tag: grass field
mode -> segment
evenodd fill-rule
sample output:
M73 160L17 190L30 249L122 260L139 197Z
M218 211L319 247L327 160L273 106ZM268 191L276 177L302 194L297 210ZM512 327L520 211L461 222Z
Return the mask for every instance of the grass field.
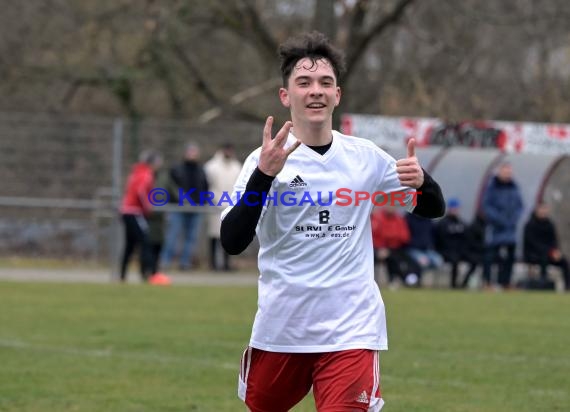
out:
M181 287L161 288L131 285L45 284L0 282L0 412L35 412L244 411L244 407L236 396L236 383L240 356L249 336L256 303L255 288ZM382 386L386 405L383 412L473 411L570 411L570 295L513 292L500 294L400 290L383 292L388 312L390 350L381 355ZM295 411L314 411L313 403L309 396Z

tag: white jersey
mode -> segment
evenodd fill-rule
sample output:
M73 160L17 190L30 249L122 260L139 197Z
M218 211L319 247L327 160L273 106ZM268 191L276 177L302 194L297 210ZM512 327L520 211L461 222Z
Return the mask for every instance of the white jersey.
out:
M401 186L396 171L395 160L370 141L334 132L331 148L323 156L303 144L289 156L282 171L277 175L272 184L270 198L266 199L256 230L260 246L259 255L258 308L249 345L265 351L292 353L326 352L353 349L387 350L387 336L384 303L374 279L373 254L370 215L373 205L370 200L361 201L357 207L354 200L356 191L372 193L400 191L407 194L404 200L407 210L412 210L415 190ZM231 200L236 204L238 193L243 194L247 183L259 161L260 147L249 156L235 185ZM286 148L297 140L290 133ZM228 207L223 213L222 218L232 209Z

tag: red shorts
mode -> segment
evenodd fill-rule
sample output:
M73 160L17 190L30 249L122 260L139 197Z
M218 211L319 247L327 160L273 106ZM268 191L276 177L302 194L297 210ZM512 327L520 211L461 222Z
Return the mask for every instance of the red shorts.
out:
M287 412L307 395L312 386L317 412L357 412L361 411L376 412L382 408L383 402L380 395L378 352L370 350L349 350L325 353L283 353L269 352L249 347L244 353L241 364L238 394L252 412Z

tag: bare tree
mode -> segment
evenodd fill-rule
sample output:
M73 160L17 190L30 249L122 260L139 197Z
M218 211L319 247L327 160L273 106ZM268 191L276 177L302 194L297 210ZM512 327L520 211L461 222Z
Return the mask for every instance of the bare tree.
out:
M0 84L0 109L47 110L126 115L136 120L146 116L184 118L205 123L221 116L244 119L261 120L269 112L285 116L272 86L279 75L276 56L277 44L298 31L317 29L324 32L346 52L348 70L342 86L351 100L343 99L342 111L351 111L400 115L421 115L453 118L480 117L525 120L570 121L569 94L570 62L568 45L570 6L563 0L524 1L480 2L476 0L385 0L214 0L207 2L160 0L85 1L49 0L42 2L22 2L7 0L9 6L0 15L0 71L5 81Z

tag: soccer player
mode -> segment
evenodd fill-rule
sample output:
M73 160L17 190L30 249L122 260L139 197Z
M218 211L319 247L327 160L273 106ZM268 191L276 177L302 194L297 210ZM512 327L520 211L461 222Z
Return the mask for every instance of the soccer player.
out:
M414 152L414 139L408 143L408 157L397 162L370 141L342 134L332 129L332 113L342 97L338 82L344 66L342 54L320 33L312 32L290 39L279 47L283 85L279 90L279 97L283 105L290 110L291 118L272 138L273 117L268 117L263 132L262 146L250 154L234 187L233 204L222 213L221 241L228 254L238 254L246 249L257 233L260 246L259 255L258 308L249 345L243 355L237 393L252 412L287 412L312 389L318 412L355 411L379 411L384 403L380 395L378 351L388 349L384 304L374 278L370 216L373 202L340 202L336 190L398 192L407 210L425 217L443 216L445 206L440 187L420 166ZM238 193L251 192L238 202Z

